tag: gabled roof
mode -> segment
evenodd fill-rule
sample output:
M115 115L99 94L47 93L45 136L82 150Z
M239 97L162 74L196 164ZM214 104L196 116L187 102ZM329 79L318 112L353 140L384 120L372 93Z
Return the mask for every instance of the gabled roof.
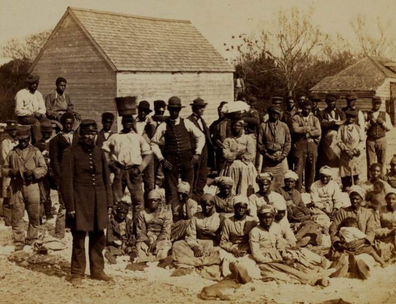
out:
M69 7L53 32L52 37L67 15L71 15L114 71L153 72L234 72L233 68L215 49L189 21L153 18L76 8ZM42 51L35 60L36 63L41 55Z
M396 79L396 62L386 58L380 57L367 57L348 67L334 76L328 76L322 80L310 90L316 92L325 91L329 92L338 91L376 91L384 82L388 78Z

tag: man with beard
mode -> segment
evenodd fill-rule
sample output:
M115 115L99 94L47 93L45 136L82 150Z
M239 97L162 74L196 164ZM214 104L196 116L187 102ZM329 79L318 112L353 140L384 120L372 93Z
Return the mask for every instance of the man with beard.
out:
M85 247L85 240L87 233L89 238L89 255L91 279L107 281L113 280L104 273L104 260L103 253L106 243L104 231L108 225L108 218L112 212L113 201L108 166L106 158L101 148L95 145L95 137L97 134L97 126L95 121L91 120L82 120L80 127L81 139L79 143L66 150L63 157L62 164L61 180L60 180L62 196L65 203L67 214L67 222L71 230L73 238L72 258L71 263L72 284L76 286L80 285L84 276L86 266Z
M46 113L46 109L43 97L41 93L37 90L39 83L40 76L36 75L31 75L26 79L27 87L23 89L16 94L15 99L15 113L18 118L18 123L24 125L30 125L32 129L32 136L33 134L32 142L33 144L37 142L41 139L41 131L40 120L44 117Z

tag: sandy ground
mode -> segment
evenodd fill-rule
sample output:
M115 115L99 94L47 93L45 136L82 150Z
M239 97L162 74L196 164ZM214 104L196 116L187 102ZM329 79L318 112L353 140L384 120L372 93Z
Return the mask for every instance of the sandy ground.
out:
M27 269L29 265L18 266L9 260L13 250L11 228L4 226L4 222L0 221L0 304L22 303L31 304L86 304L90 303L99 304L116 303L120 304L127 303L214 303L218 301L203 301L198 296L203 287L211 285L213 281L203 279L196 273L180 277L171 277L172 270L157 268L154 263L143 272L132 272L125 269L128 262L128 258L118 259L118 265L106 265L106 273L114 277L115 283L108 283L93 281L87 278L81 287L75 288L68 282L69 276L65 271L58 270L56 275L47 268L41 271ZM223 301L227 303L319 303L330 300L342 299L350 303L396 303L396 265L391 265L384 269L377 266L372 271L372 275L368 280L364 281L353 279L331 279L329 286L325 288L302 285L283 284L257 281L244 285L235 291L232 301ZM50 253L56 255L66 263L70 261L71 252L70 248L71 240L71 235L67 233L66 240L70 247L64 250ZM396 153L396 129L388 135L388 160ZM45 226L51 230L54 224L54 219ZM25 247L26 255L33 250L29 247Z

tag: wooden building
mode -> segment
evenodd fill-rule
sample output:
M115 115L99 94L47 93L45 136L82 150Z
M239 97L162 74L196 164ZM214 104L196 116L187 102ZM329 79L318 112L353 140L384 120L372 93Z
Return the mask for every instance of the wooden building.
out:
M396 87L396 62L386 58L378 57L367 57L350 66L333 76L326 77L312 88L311 92L319 95L324 98L327 93L334 93L339 95L342 100L339 106L344 106L345 102L345 95L352 93L358 96L357 107L362 110L369 110L371 107L371 97L375 96L379 96L384 100L382 107L390 114L393 124L395 121L395 109Z
M55 79L60 76L65 77L68 81L67 91L70 95L77 111L85 118L93 118L99 123L101 113L108 111L116 113L114 97L134 95L140 100L147 100L152 104L154 100L161 99L167 101L173 95L179 96L187 107L181 113L182 117L191 114L190 102L199 96L208 102L205 117L209 122L217 118L216 109L220 101L233 101L233 68L226 61L189 21L152 18L73 8L69 7L55 28L31 67L30 72L41 75L39 90L44 96L55 89Z

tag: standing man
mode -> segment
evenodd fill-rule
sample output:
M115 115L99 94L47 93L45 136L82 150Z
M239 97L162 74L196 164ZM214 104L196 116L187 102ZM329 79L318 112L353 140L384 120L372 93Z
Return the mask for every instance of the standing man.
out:
M148 101L143 100L139 102L138 109L138 115L135 121L136 132L146 140L147 144L150 144L151 138L153 137L156 127L154 123L148 115L152 112L150 105ZM147 201L148 195L150 191L155 189L154 159L151 160L146 167L143 172L144 194L145 201Z
M312 111L313 115L319 118L320 113L320 109L319 109L318 105L321 101L321 98L317 95L311 95L309 99L312 103Z
M117 105L119 113L122 117L122 122L123 128L121 132L110 137L103 145L102 149L104 150L110 169L115 175L113 183L113 193L115 203L121 202L126 188L130 191L133 208L133 220L136 225L137 217L140 211L144 209L144 199L142 186L143 178L142 173L150 162L152 158L152 153L150 146L144 138L135 131L133 115L123 115L121 107L126 106L132 107L130 113L136 113L136 97L118 97Z
M191 104L193 113L186 119L190 120L205 136L205 144L202 150L202 153L198 162L194 167L194 182L192 186L193 192L197 199L203 194L203 190L206 184L208 172L208 160L213 161L213 146L209 130L206 123L202 117L204 113L207 103L204 102L204 100L198 97ZM194 140L191 144L194 150Z
M40 223L40 194L38 181L46 175L47 169L44 158L40 151L35 147L30 144L31 130L31 126L18 126L16 139L18 140L18 145L8 153L2 170L3 176L11 178L10 191L10 200L12 219L12 227L15 246L15 251L23 250L25 244L30 245L38 238L38 227ZM26 209L29 218L29 222L26 240L23 216Z
M15 109L15 113L18 118L18 123L24 125L30 125L32 129L33 134L33 138L32 142L34 143L38 142L41 138L40 124L40 120L44 117L46 113L46 109L43 97L41 93L37 90L39 83L40 76L36 75L30 75L26 80L27 88L22 89L16 94L15 99L16 104Z
M7 125L5 130L6 134L2 141L0 145L0 166L3 166L8 155L11 150L18 145L18 140L16 139L17 135L17 121L12 120L7 121ZM0 213L2 213L4 217L5 226L11 226L11 210L9 192L9 188L11 179L3 176L1 179L1 198L3 199L1 208Z
M95 137L97 134L97 126L95 121L91 120L82 120L80 127L81 138L79 143L66 150L62 162L62 172L60 181L62 196L65 203L67 214L67 222L71 230L73 238L72 257L71 264L72 284L76 286L81 284L85 271L86 266L85 247L85 240L87 233L89 238L89 256L91 279L107 281L113 280L104 273L104 260L103 253L106 243L104 231L107 227L108 223L108 218L111 214L113 205L111 185L108 166L104 153L99 147L95 145Z
M261 172L270 172L274 177L273 187L276 188L284 185L283 179L285 174L288 170L287 157L290 151L291 145L291 138L289 129L287 125L280 121L281 110L278 106L273 106L268 109L269 117L268 121L259 125L259 133L257 143L258 149L263 157L263 164Z
M297 186L297 190L303 193L302 189L303 181L305 181L305 192L309 192L312 184L315 178L315 169L318 153L318 146L321 136L321 128L319 119L312 114L312 103L308 100L302 104L301 113L295 114L292 120L292 126L291 131L293 135L294 143L294 151L293 149L295 164L295 170L298 176Z
M102 114L102 130L100 130L97 136L96 141L96 145L100 147L102 147L104 142L111 136L113 135L113 133L111 129L114 122L115 117L113 113L109 112L106 112Z
M274 106L279 108L281 112L280 114L280 118L279 119L284 122L284 118L283 103L283 98L281 97L272 97L271 100L271 107ZM269 118L270 114L269 113L269 107L267 110L267 114L265 114L261 122L259 123L266 122L267 122Z
M342 125L346 118L345 113L336 107L337 106L338 96L331 94L327 94L325 101L326 101L327 106L324 110L320 112L319 119L321 121L322 135L322 139L319 148L319 157L318 161L317 168L320 168L326 165L330 167L339 169L340 163L340 155L341 151L337 143L337 136L339 127Z
M151 146L155 154L163 165L165 178L165 190L168 203L171 203L173 214L176 215L180 214L177 190L179 175L183 181L187 182L192 185L194 178L194 166L199 162L202 151L205 145L205 135L188 119L183 119L179 117L180 112L183 107L180 98L173 96L168 100L168 110L170 114L170 119L160 124L157 129L151 142ZM163 152L158 146L164 141ZM191 136L194 142L194 148L191 143Z
M64 113L61 118L61 122L63 130L50 140L49 147L49 151L50 163L53 175L53 180L58 191L59 205L55 228L55 236L61 239L65 236L65 207L61 191L59 191L59 183L61 172L61 167L64 151L79 142L79 136L73 131L74 119L73 114L69 113Z
M380 163L382 167L382 173L383 175L384 165L386 161L386 151L387 147L386 140L386 132L390 131L393 127L389 115L385 112L380 110L382 102L380 97L376 96L372 98L372 109L366 113L366 124L365 129L367 133L366 145L366 149L367 163L368 169L374 163Z
M295 103L293 96L289 96L286 100L286 107L283 113L283 116L281 120L283 122L287 125L291 133L293 116L299 112ZM294 134L291 134L292 138L291 149L289 154L287 157L288 166L290 170L294 170L294 154L293 149L295 141L293 135Z

